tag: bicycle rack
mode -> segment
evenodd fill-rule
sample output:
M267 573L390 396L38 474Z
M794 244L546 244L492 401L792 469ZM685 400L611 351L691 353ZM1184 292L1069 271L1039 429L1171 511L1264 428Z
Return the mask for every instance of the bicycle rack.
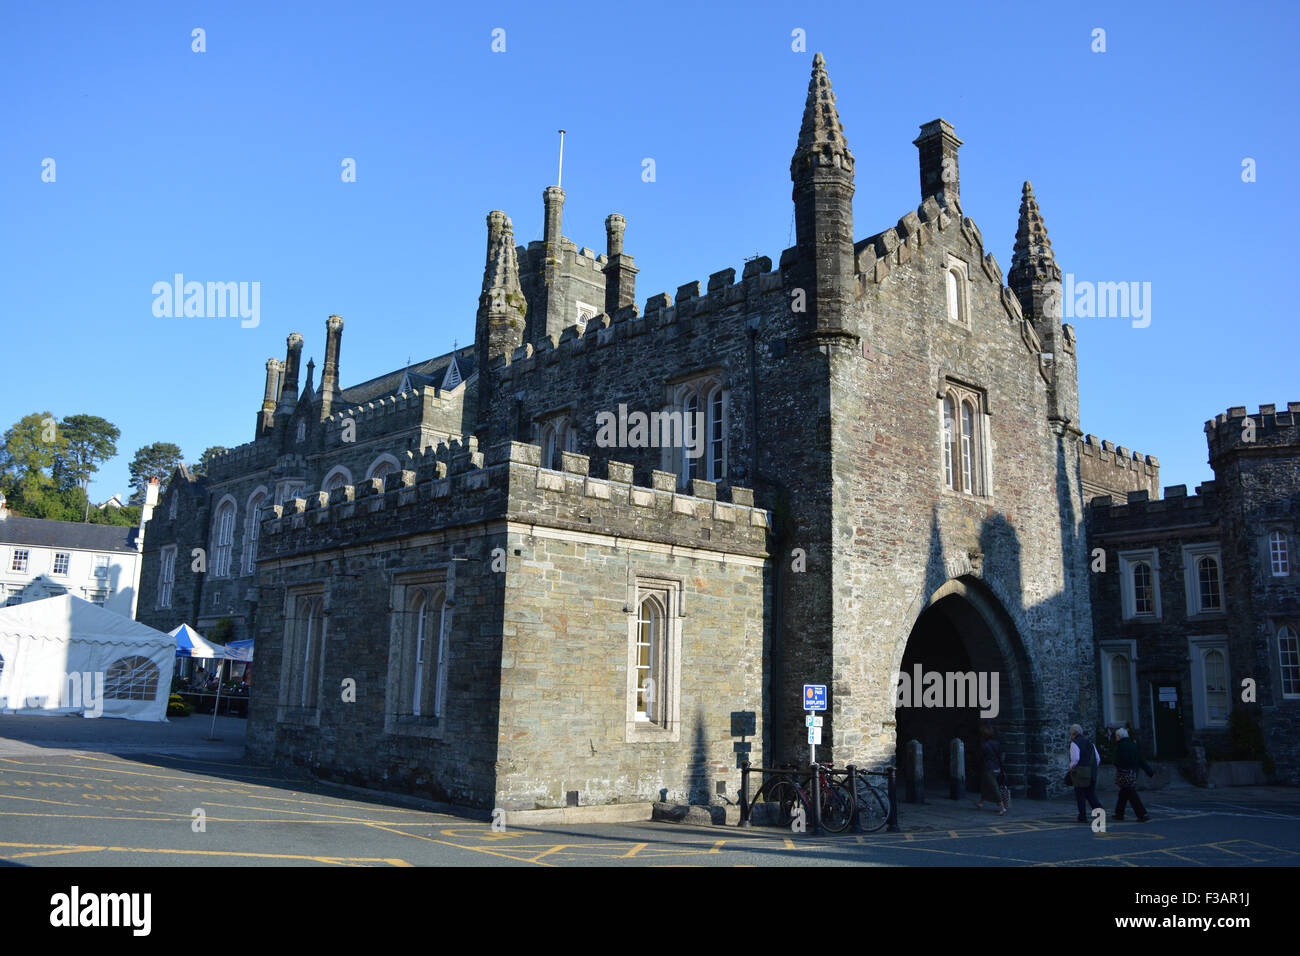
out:
M889 814L887 820L887 832L899 832L896 768L891 765L882 770L859 770L852 764L841 770L814 764L810 769L813 779L813 811L812 832L816 835L825 835L821 822L821 786L816 782L818 772L824 772L830 777L848 775L850 791L855 797L854 811L851 826L854 832L865 832L861 825L856 802L857 786L856 775L860 773L887 778L886 790L889 801ZM750 774L756 772L761 775L792 776L803 772L794 767L774 768L755 767L747 761L741 763L740 820L739 827L752 828L752 807L767 783L761 785L758 792L750 796Z

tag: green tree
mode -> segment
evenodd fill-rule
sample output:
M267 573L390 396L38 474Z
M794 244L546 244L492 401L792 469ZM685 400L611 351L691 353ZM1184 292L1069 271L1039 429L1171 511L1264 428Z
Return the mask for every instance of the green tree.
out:
M156 442L137 450L129 468L132 484L141 500L150 478L158 478L160 483L159 492L161 498L174 471L184 461L180 447L172 443L164 442Z
M60 470L79 487L83 495L88 495L88 486L91 475L98 471L99 464L117 455L116 441L120 435L120 429L104 419L96 416L80 414L66 417L60 424L60 430L66 443L61 459ZM87 496L82 520L89 521L89 500Z
M0 450L0 487L16 511L38 517L61 517L63 509L55 479L55 469L65 446L64 437L53 414L46 412L26 415L5 432Z
M224 452L228 450L225 446L212 446L204 450L198 463L193 468L193 472L198 476L207 476L211 458L216 454Z

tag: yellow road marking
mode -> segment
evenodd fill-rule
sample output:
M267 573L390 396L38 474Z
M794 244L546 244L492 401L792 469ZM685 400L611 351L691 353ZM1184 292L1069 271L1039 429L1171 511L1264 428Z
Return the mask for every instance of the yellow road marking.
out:
M642 850L646 848L649 844L645 843L638 843L621 856L624 858L630 858L634 857Z
M506 853L480 847L467 846L444 840L440 840L420 834L407 833L396 829L371 823L367 824L381 830L403 836L476 852L485 853L489 855L499 856L519 862L537 862L526 858L517 857ZM543 866L551 866L551 864L539 863Z
M32 844L0 842L0 847L39 849L57 849L69 852L89 852L98 851L151 854L197 856L229 856L243 858L260 858L286 860L305 860L332 864L353 863L383 863L394 866L412 866L405 861L393 858L368 858L334 857L312 855L261 853L245 851L215 850L198 850L112 846L41 844Z

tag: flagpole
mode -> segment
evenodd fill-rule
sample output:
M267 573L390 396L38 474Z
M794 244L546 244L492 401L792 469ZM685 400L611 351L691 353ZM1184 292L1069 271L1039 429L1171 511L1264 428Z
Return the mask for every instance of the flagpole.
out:
M209 738L211 740L215 740L215 723L219 708L219 704L221 693L221 677L222 665L224 658L222 657L217 659L217 691Z

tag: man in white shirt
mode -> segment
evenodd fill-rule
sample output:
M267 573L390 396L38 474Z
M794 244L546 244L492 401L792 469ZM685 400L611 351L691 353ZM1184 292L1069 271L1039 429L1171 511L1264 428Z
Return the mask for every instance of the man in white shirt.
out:
M1085 799L1090 808L1095 809L1101 806L1095 790L1100 759L1097 749L1087 737L1083 735L1082 728L1079 724L1072 724L1069 729L1071 741L1069 748L1070 752L1069 775L1073 783L1078 811L1077 822L1088 823L1085 808Z

